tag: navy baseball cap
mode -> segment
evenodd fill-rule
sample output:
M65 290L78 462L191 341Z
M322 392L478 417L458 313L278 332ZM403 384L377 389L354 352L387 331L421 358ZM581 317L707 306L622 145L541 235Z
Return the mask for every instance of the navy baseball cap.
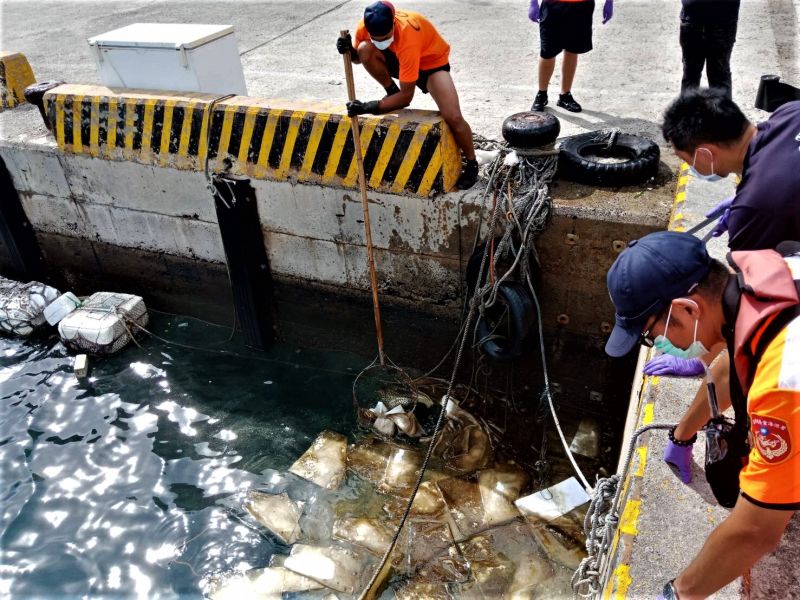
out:
M395 11L394 7L390 2L384 1L379 1L371 4L364 10L364 23L368 33L372 36L383 36L392 32L394 27L394 15Z
M636 344L648 319L661 311L675 299L688 295L709 271L712 260L703 241L688 233L660 231L630 242L628 246L617 258L607 275L607 284L610 296L615 308L615 325L605 347L607 354L613 357L619 357L628 353Z

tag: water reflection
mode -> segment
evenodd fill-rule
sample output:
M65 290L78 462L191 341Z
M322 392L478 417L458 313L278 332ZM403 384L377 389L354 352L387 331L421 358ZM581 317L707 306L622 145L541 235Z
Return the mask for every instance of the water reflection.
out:
M322 428L350 431L353 424L348 402L351 377L346 369L361 365L358 358L277 347L268 357L246 353L233 342L226 355L177 349L148 339L143 348L129 347L116 357L91 361L91 378L79 383L72 374L72 359L55 338L26 342L0 338L0 554L0 594L16 597L202 597L201 580L213 573L264 565L272 553L284 550L255 526L241 519L241 495L247 490L274 484L276 470L285 470ZM158 333L195 346L209 339L223 339L228 334L192 320L160 318L152 324Z

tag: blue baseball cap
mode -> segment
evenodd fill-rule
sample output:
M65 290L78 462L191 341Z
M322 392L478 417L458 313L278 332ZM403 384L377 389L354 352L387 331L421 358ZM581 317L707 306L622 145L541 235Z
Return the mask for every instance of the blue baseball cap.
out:
M605 347L607 354L613 357L625 356L635 346L641 335L648 318L660 312L670 304L672 300L688 295L709 271L712 260L703 241L688 233L660 231L630 242L627 248L618 256L607 275L607 284L610 296L615 308L615 325Z
M394 30L394 15L395 11L394 7L390 2L384 1L379 1L371 4L364 10L364 23L368 33L372 36L383 36L388 34Z

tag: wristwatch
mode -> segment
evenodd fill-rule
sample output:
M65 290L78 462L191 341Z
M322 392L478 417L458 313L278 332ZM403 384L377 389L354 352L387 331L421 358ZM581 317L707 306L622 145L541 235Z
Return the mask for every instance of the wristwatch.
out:
M665 600L680 600L676 589L674 585L674 579L667 582L664 586L662 590L662 598Z

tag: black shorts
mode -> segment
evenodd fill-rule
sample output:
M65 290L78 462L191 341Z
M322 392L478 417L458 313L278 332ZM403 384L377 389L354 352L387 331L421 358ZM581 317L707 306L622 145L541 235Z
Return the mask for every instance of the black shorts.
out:
M544 0L541 5L539 28L540 28L540 57L546 59L553 58L564 50L577 54L589 52L592 48L592 20L595 4L594 0L588 0L581 2L572 2L550 1Z
M450 67L449 63L432 69L424 70L420 69L416 85L423 93L428 94L427 82L430 75L436 72L441 71L450 72ZM381 51L385 57L388 70L391 77L395 78L399 78L399 62L395 53L388 49Z

